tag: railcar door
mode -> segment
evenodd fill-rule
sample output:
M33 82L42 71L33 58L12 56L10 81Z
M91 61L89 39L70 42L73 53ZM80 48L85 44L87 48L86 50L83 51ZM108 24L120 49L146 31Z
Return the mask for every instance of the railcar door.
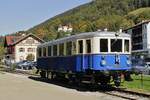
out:
M92 69L92 64L91 66L92 62L92 54L91 56L92 49L92 45L91 47L92 43L92 40L90 39L86 39L85 44L85 54L86 52L85 59L85 65L86 69Z
M77 62L78 70L83 71L84 69L84 53L83 55L84 51L84 41L82 40L78 40L78 61L77 59L78 64Z

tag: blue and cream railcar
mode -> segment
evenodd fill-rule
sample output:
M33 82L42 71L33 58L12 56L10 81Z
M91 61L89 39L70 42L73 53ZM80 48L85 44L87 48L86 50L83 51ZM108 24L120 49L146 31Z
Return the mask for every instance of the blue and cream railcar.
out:
M46 75L47 72L51 72L70 73L75 74L79 73L83 75L88 73L88 75L90 71L92 74L90 75L93 75L93 73L98 73L93 76L97 76L98 75L99 78L103 77L104 73L109 73L109 78L108 78L110 81L110 77L114 75L113 73L116 72L125 72L131 69L130 57L131 51L131 44L130 35L124 33L116 34L116 32L105 32L100 31L102 32L91 32L74 35L59 39L48 42L45 43L39 46L38 45L37 54L37 67L40 71L45 73L44 76ZM100 79L100 81L102 80L104 79Z

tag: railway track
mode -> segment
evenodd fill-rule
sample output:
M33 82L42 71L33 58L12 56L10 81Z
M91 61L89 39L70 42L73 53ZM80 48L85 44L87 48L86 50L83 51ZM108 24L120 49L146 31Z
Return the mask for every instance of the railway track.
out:
M130 90L122 89L119 88L115 90L119 92L124 92L130 94L137 95L143 97L149 98L149 100L150 100L150 93L146 93L134 91Z
M143 93L130 90L123 89L119 88L112 88L111 91L103 91L105 92L101 91L99 92L114 96L129 100L150 100L150 93ZM36 77L40 75L38 75L32 74L25 71L18 70L12 71L6 70L4 71L16 74L21 74L29 76L36 76ZM97 87L96 91L99 91ZM89 88L90 87L86 87L88 90ZM58 85L61 84L60 82ZM82 89L83 89L83 87L81 87ZM62 86L64 86L63 84ZM78 86L77 88L79 88ZM84 90L85 88L84 86Z
M27 72L29 71L21 70L12 70L9 68L4 68L2 69L1 70L1 71L8 72L8 73L21 74L28 76L39 76L39 75L31 73Z
M123 92L117 91L112 91L110 92L105 92L106 94L118 97L129 100L150 100L150 98L144 95L140 95L142 94L138 95L134 93Z

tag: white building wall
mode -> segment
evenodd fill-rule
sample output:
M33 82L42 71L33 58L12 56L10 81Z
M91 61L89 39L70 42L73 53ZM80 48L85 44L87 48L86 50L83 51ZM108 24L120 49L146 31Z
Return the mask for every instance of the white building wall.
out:
M15 46L15 62L19 62L21 59L22 58L24 60L26 60L26 58L29 54L33 54L35 57L34 61L36 61L36 52L37 46L41 43L39 42L38 41L34 39L34 44L33 42L33 44L27 44L26 41L28 39L33 39L32 37L29 37L25 40L24 40ZM28 52L28 48L34 48L34 51L32 52ZM19 48L23 48L26 50L23 52L19 52Z
M68 26L61 26L59 27L58 28L58 32L62 31L65 32L72 32L73 30L73 28Z
M143 43L143 50L146 51L147 49L147 24L143 24L142 27L142 31Z
M150 21L147 25L147 48L150 49Z

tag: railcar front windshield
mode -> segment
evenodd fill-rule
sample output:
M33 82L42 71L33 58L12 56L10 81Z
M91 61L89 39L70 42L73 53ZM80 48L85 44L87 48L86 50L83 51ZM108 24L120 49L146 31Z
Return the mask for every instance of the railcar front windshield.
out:
M111 52L122 52L122 39L111 39Z

